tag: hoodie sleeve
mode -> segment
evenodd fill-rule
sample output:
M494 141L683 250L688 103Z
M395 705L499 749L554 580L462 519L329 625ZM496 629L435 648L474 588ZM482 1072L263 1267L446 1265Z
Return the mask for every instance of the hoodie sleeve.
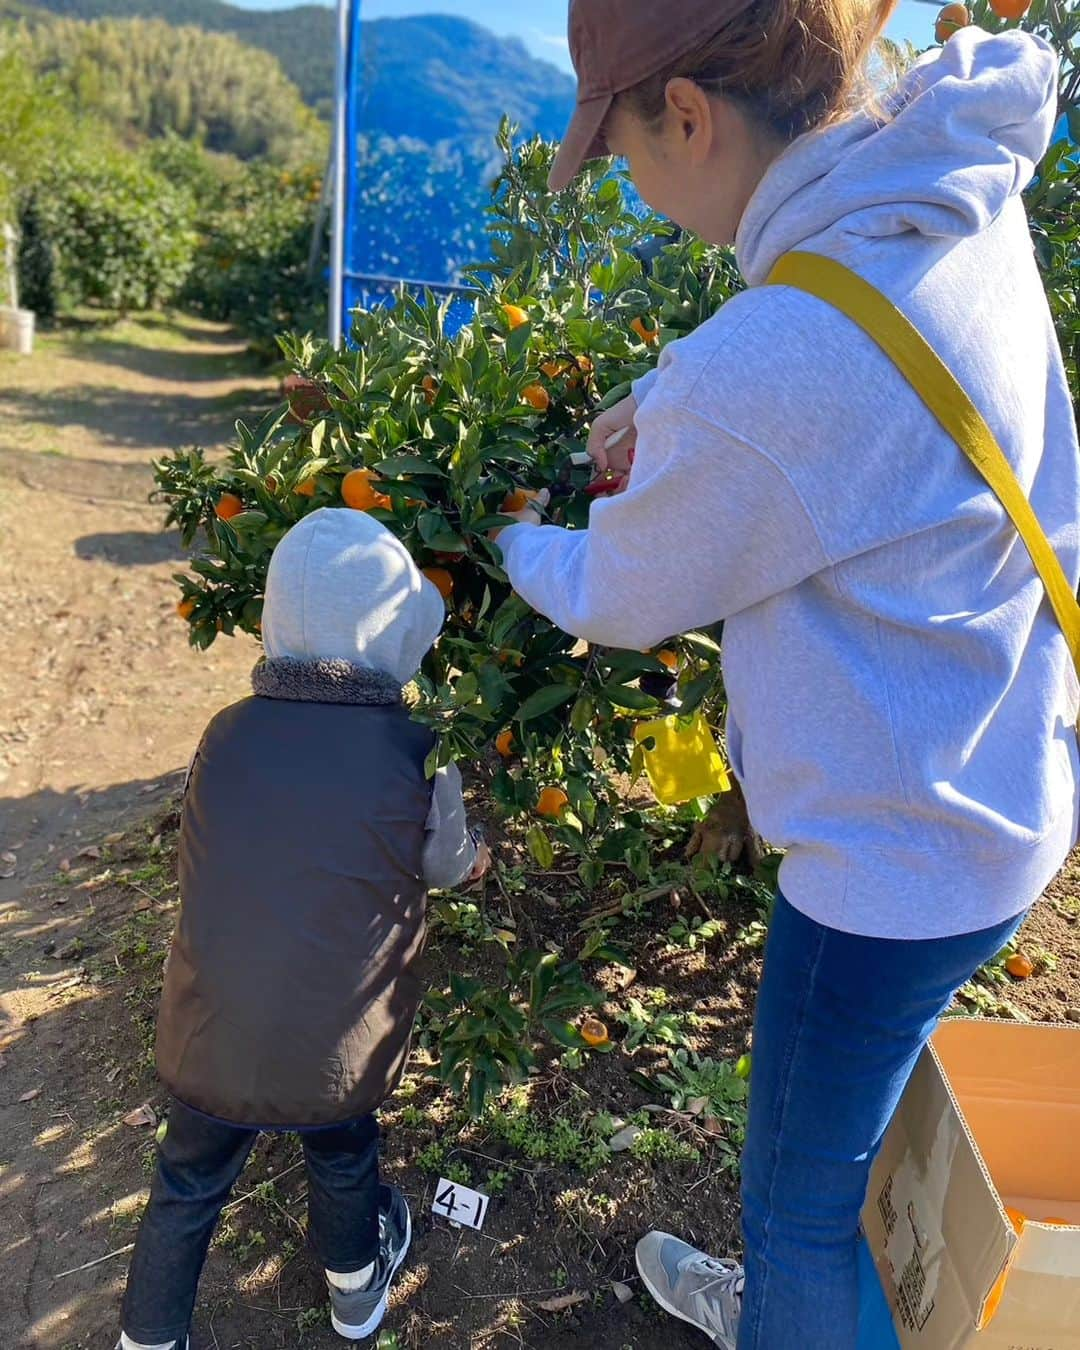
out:
M425 882L432 889L447 889L458 885L465 880L476 862L477 847L468 827L460 773L455 763L438 770L434 782L431 808L426 825L426 836L423 851L423 870Z
M550 526L515 525L502 533L499 540L512 585L525 600L569 633L603 645L645 650L669 636L718 622L794 586L830 563L811 519L787 476L764 451L683 406L665 399L660 386L639 413L637 455L627 491L593 505L587 531L572 531Z

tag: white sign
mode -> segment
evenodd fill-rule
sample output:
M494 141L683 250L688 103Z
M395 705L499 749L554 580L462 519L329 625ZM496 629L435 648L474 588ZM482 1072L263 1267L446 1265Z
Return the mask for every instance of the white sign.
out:
M479 1230L483 1227L489 1203L489 1196L463 1185L440 1178L437 1187L432 1207L435 1214L448 1220L455 1226L463 1226Z

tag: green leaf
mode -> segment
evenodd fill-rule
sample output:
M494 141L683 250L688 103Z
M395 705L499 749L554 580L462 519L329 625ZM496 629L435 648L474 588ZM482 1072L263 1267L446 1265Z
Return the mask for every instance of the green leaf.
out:
M408 455L396 455L383 460L376 465L377 472L384 478L396 478L407 474L421 476L421 475L447 477L446 472L437 464L420 456Z
M544 715L563 705L576 696L577 687L567 685L554 685L542 688L536 691L523 702L516 715L517 720L523 723Z
M527 833L526 840L530 853L540 868L546 871L552 867L554 862L554 847L546 832L538 825L533 825Z
M636 711L650 711L658 708L657 701L640 690L632 687L617 684L604 686L604 692L606 696L615 706Z
M428 546L434 550L442 552L465 552L467 547L465 540L450 527L442 513L437 511L425 511L420 514L417 520L417 524L421 537Z

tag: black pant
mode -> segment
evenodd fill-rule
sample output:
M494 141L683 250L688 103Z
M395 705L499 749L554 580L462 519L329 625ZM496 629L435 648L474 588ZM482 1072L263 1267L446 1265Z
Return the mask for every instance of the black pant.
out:
M150 1345L183 1340L188 1333L197 1286L212 1234L233 1186L243 1167L259 1132L210 1120L177 1103L172 1104L148 1204L139 1228L124 1301L123 1329L131 1339ZM360 1271L377 1259L379 1244L378 1189L378 1125L370 1115L345 1126L301 1132L308 1178L309 1238L323 1266L342 1274Z

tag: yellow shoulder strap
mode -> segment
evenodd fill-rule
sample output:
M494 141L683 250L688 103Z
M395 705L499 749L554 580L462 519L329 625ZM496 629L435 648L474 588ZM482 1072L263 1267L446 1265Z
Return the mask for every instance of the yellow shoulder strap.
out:
M990 427L940 357L906 316L872 285L840 263L821 255L794 251L779 259L768 280L768 284L786 285L808 292L841 311L867 333L890 357L997 496L1026 545L1080 673L1080 606L1059 560Z

